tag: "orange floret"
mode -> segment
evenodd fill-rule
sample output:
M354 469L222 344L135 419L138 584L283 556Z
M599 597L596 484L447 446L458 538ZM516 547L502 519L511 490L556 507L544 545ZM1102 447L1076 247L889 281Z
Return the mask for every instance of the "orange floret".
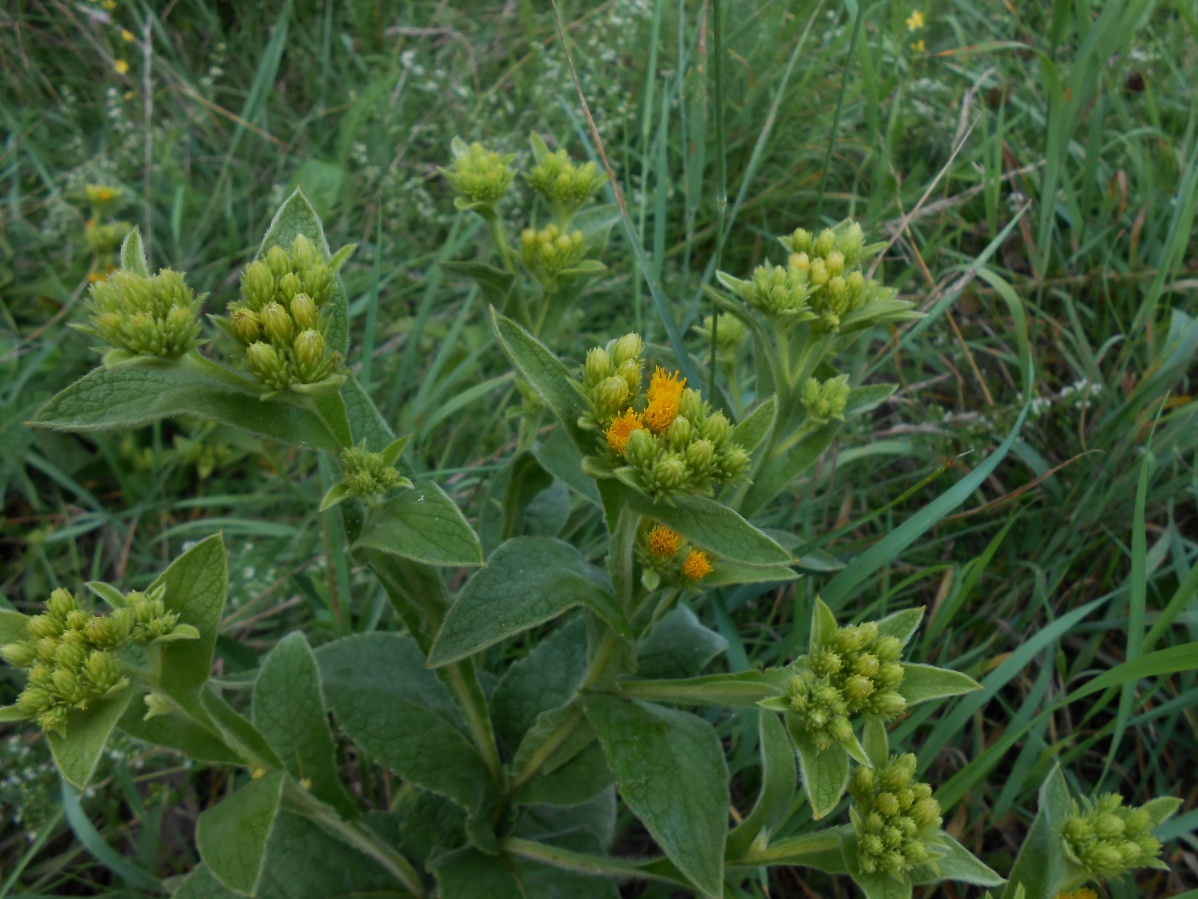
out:
M647 544L649 552L653 555L666 558L674 556L680 549L682 540L680 535L663 525L657 525L647 534Z
M644 414L644 423L654 434L659 434L666 430L678 414L681 396L686 384L686 378L680 378L680 373L676 371L668 375L664 368L658 367L652 377L647 393L647 407Z
M692 550L687 557L682 567L682 575L690 580L699 581L712 571L712 567L709 558L704 552L697 550Z
M630 436L634 431L644 429L644 424L640 414L628 409L615 418L604 434L609 444L616 454L622 456L625 450Z

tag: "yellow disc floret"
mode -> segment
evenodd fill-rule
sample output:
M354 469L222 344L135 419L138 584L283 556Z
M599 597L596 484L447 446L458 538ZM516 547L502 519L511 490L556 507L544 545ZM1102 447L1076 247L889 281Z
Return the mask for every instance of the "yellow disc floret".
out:
M708 555L699 550L691 550L682 566L682 573L685 578L694 581L700 580L713 571Z
M679 411L681 397L687 380L676 371L669 375L663 367L658 367L652 377L647 393L647 405L644 415L644 423L655 435L664 432L675 419Z
M657 525L647 534L647 545L649 552L653 555L661 557L673 557L681 548L682 538L678 533L662 525Z
M613 420L605 433L609 445L616 454L622 456L632 433L638 430L643 430L645 426L641 415L631 409L627 409Z

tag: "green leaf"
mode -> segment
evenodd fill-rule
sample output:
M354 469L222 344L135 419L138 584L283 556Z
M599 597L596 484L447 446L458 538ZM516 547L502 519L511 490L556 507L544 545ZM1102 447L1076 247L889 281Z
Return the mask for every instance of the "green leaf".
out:
M1068 885L1069 875L1076 869L1065 857L1061 832L1064 822L1073 812L1073 804L1069 790L1059 765L1055 765L1040 788L1038 812L1025 838L1003 894L1006 899L1013 899L1020 884L1025 889L1026 899L1052 899Z
M838 625L833 612L821 598L817 597L813 608L812 615L810 642L811 646L824 645L832 641L838 629Z
M15 611L0 610L0 645L24 640L28 638L27 624L30 617Z
M327 263L331 261L332 255L320 217L301 189L297 187L276 213L269 226L255 258L260 259L275 245L289 251L294 238L299 234L303 234L312 241L321 259ZM349 329L348 300L339 276L335 275L333 295L323 307L331 309L331 319L325 336L329 348L345 355L349 345Z
M753 708L766 701L779 700L785 708L789 708L788 700L779 695L785 688L785 681L791 676L788 669L769 669L765 671L748 671L726 674L717 674L691 678L624 681L619 688L622 695L649 701L694 705Z
M205 686L199 693L199 709L226 744L240 755L242 763L253 768L282 768L282 762L265 738L249 720L235 709L209 686Z
M960 695L981 689L981 685L966 675L955 671L921 664L902 662L904 676L897 689L910 705L944 697Z
M581 804L591 799L613 783L613 777L599 742L592 742L567 762L547 772L543 771L523 785L515 794L514 801L525 804L542 804L556 806L569 806Z
M466 812L453 801L433 793L416 790L413 795L401 801L402 823L400 829L399 847L406 856L418 862L423 866L429 857L444 851L459 848L465 839ZM380 813L372 813L365 818L367 824L371 824L371 818Z
M420 787L448 797L468 808L475 807L491 783L484 762L469 739L448 691L426 667L423 655L412 639L397 634L375 633L348 637L323 646L317 652L326 701L349 738L380 763Z
M196 839L201 857L213 876L227 888L249 896L256 896L262 873L267 844L277 818L286 774L281 771L273 771L251 781L233 794L201 814L197 822Z
M293 632L277 643L264 662L254 684L252 720L296 780L308 782L311 794L336 808L344 817L353 817L356 811L354 803L341 784L337 769L333 736L330 730L316 659L302 632Z
M894 393L898 386L897 384L873 384L855 388L850 391L843 415L847 419L862 415L874 409L890 397Z
M619 212L614 203L587 208L573 217L569 226L570 231L579 230L584 236L585 255L593 259L602 256L605 251L611 229L620 220Z
M460 262L447 260L437 262L440 268L450 274L469 278L477 283L484 298L488 304L501 309L505 307L516 280L515 275L482 262Z
M841 422L831 422L814 430L783 454L768 457L756 474L739 507L743 515L750 516L789 485L798 475L815 463L830 445L841 429Z
M644 679L685 678L697 674L714 658L728 649L728 643L720 634L704 626L690 609L680 605L663 618L648 635L640 640L637 646L637 676Z
M599 615L625 637L629 636L629 629L609 593L597 579L592 569L577 550L561 541L537 537L521 537L505 542L492 554L485 567L468 582L447 614L430 652L428 662L434 668L473 654L505 638L552 619L581 603Z
M118 723L118 727L129 736L148 743L173 749L195 760L223 764L243 764L242 757L226 744L214 727L207 727L189 717L176 713L145 719L147 709L139 693L139 701L131 702Z
M865 720L864 735L862 742L864 750L873 768L885 766L889 757L889 744L888 735L884 720L880 717L875 715L867 715Z
M956 840L941 830L935 837L947 851L933 863L917 866L911 873L911 881L917 885L928 884L948 880L973 884L986 887L997 887L1006 883L1003 878L977 858Z
M145 277L149 277L149 273L145 251L139 227L135 226L125 237L120 248L120 264L123 269Z
M570 897L574 899L617 899L618 894L612 882L519 857L486 855L470 847L440 856L432 863L442 899L532 899L536 897ZM595 851L598 847L593 837L583 832L554 837L554 842L568 847Z
M50 399L36 414L31 424L56 430L83 431L128 428L179 415L193 415L222 422L286 443L334 451L338 448L318 416L310 410L288 404L279 399L261 400L258 395L259 387L247 380L244 390L176 364L153 363L95 369Z
M788 565L791 555L769 536L751 524L730 508L710 497L694 495L675 498L672 502L655 502L645 495L625 488L629 504L639 514L657 520L720 559L756 566Z
M477 536L455 503L433 482L426 481L397 494L369 512L354 547L375 550L430 565L445 566L477 566L483 563L482 549Z
M761 786L757 800L751 812L729 835L726 856L729 863L744 855L760 834L765 833L768 837L787 817L797 781L795 754L785 728L776 714L759 713L759 736L762 760Z
M166 891L160 880L113 848L95 826L81 805L78 792L64 780L59 792L62 809L76 838L92 855L130 888L162 894Z
M21 710L19 706L15 705L0 707L0 723L14 722L30 720L33 716Z
M706 896L723 896L723 855L727 835L728 773L719 736L708 722L688 713L596 693L585 701L586 713L600 739L624 799L676 867Z
M214 649L227 594L227 559L221 535L217 534L202 541L175 560L150 588L165 585L164 603L167 610L178 613L180 623L191 625L199 631L199 638L170 644L161 648L162 668L160 683L163 689L180 700L195 694L209 677Z
M594 480L582 471L583 457L562 429L555 429L540 443L534 447L533 452L541 466L559 481L594 505L601 505L599 494Z
M355 442L365 442L367 450L373 452L383 452L394 439L394 434L390 426L352 372L340 392L345 404ZM401 462L399 466L401 473L406 472Z
M786 565L748 565L743 563L717 558L712 561L712 570L696 587L705 590L721 586L731 586L756 583L781 583L798 579L801 575Z
M133 690L127 687L115 695L107 698L94 700L86 711L70 709L66 726L67 733L65 737L52 731L46 735L55 762L64 779L73 786L81 790L85 788L94 773L101 754L114 728L131 700Z
M774 426L777 412L777 397L771 395L767 400L755 409L733 428L732 439L751 452L765 440Z
M579 614L555 630L545 639L538 641L531 652L508 667L492 694L490 704L497 734L511 748L518 746L525 734L534 724L540 714L563 705L573 697L587 669L588 655L585 618Z
M835 744L820 752L793 716L785 716L786 725L798 752L801 779L814 819L821 819L835 809L844 793L849 777L849 755L842 745Z
M898 611L876 622L881 636L893 636L900 640L904 645L908 643L921 622L925 612L925 607L920 607Z
M498 343L511 360L514 366L557 417L577 448L585 454L593 450L594 436L578 427L578 419L589 411L577 380L547 348L519 325L491 309L491 324Z

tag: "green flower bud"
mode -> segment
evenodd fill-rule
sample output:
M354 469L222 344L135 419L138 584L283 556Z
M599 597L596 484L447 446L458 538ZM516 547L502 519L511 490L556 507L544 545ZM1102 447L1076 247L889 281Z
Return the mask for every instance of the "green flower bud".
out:
M276 295L276 300L288 305L294 296L299 293L304 291L303 283L300 278L296 273L289 271L278 279L278 291Z
M298 293L292 299L290 305L291 315L298 329L302 331L315 328L318 322L318 312L316 302L306 293Z
M892 688L897 686L902 682L904 674L904 670L900 664L896 662L886 662L880 666L877 672L873 678L875 684L880 688Z
M80 606L78 601L72 593L66 589L58 588L53 591L46 603L47 612L60 620L65 621L67 616L70 612L79 610Z
M856 652L863 646L865 642L858 626L850 625L838 629L833 638L832 644L837 651L844 654Z
M75 704L84 700L86 695L82 685L74 672L61 668L53 672L52 681L55 694L68 704Z
M818 676L825 676L835 674L843 668L843 657L832 648L827 646L814 648L808 655L806 662L811 671Z
M872 650L874 655L882 662L893 662L898 660L901 656L903 645L899 639L893 636L885 635L879 638L875 643Z
M717 415L723 417L723 423L709 424L708 407L699 391L692 388L685 388L681 394L679 408L679 415L689 421L693 427L698 428L702 437L709 440L717 446L722 440L713 439L707 431L711 429L722 433L725 423L727 426L727 432L731 434L731 426L726 417L721 413L716 413L709 418L713 418Z
M641 384L642 377L641 368L641 364L639 358L622 362L617 368L616 375L623 379L628 389L628 395L631 397L637 394Z
M716 453L711 441L700 439L689 444L684 451L684 456L688 469L698 478L704 479L710 476L716 461ZM681 423L687 423L686 419L678 418L671 426Z
M63 623L50 614L42 614L31 617L27 623L27 629L30 636L34 638L53 637L59 636L63 631Z
M882 840L887 849L898 849L902 847L904 838L902 829L898 825L898 821L896 821L882 831Z
M29 670L29 675L28 684L37 688L47 690L52 689L52 676L55 669L52 665L38 660Z
M607 378L600 384L595 392L595 406L600 418L605 420L613 416L626 406L630 399L630 392L627 382L621 377L614 375Z
M717 318L706 316L701 324L693 329L710 342L714 331L717 352L726 357L731 357L744 341L747 336L747 329L743 322L737 317L730 313L720 313Z
M55 732L65 736L65 730L68 718L68 711L66 707L59 705L55 705L48 708L38 715L38 723L44 732Z
M865 834L860 839L860 845L864 856L872 862L872 857L881 856L885 851L885 847L882 838L875 834ZM873 870L873 867L866 870Z
M87 652L82 648L74 645L63 643L57 647L54 661L59 667L74 670L80 668L87 658Z
M471 204L480 204L493 207L507 194L515 174L509 163L515 158L514 154L504 155L488 150L477 142L467 147L464 143L454 140L454 159L450 169L439 169L463 200Z
M685 482L687 475L687 469L684 459L675 453L666 453L657 459L650 471L645 473L645 479L651 493L668 495L678 490Z
M713 413L705 420L700 428L701 437L708 440L717 448L722 448L730 440L732 432L732 424L722 412L717 411Z
M301 271L317 264L320 260L315 246L305 234L297 234L294 238L290 250L290 255L294 268Z
M800 398L811 420L819 425L834 419L843 420L850 391L847 376L843 375L821 382L814 378L809 378L805 381L801 391Z
M793 253L806 253L810 251L813 239L811 232L801 228L797 228L789 237L780 238L782 243L786 249Z
M665 432L664 437L673 450L683 450L691 440L693 432L690 422L683 417L678 416L670 423Z
M612 364L618 368L629 362L636 362L639 371L640 358L643 351L643 343L639 334L634 332L624 335L607 348L611 358Z
M881 691L874 694L871 700L870 704L875 714L887 719L896 717L906 711L907 703L901 694L893 691Z
M1124 833L1124 823L1119 817L1113 814L1100 814L1092 822L1093 833L1100 839L1111 840L1122 838Z
M311 296L318 307L323 305L332 297L335 287L334 275L327 264L319 263L304 270L302 276L302 289Z
M853 674L868 678L872 678L879 670L880 664L877 657L869 653L865 653L856 657L851 666L851 670Z
M241 295L246 305L251 311L260 309L275 298L277 287L276 277L272 272L272 267L262 260L255 260L248 265L241 277ZM280 248L276 247L271 250L279 249L283 256L282 272L289 271L289 263L286 259L286 255Z
M360 495L365 496L381 494L397 486L411 484L398 471L386 462L382 453L368 452L362 445L342 452L342 464L345 472L342 482L350 495Z
M266 386L274 390L282 390L287 388L292 380L285 362L271 344L259 341L250 345L246 350L246 361L251 372Z
M128 624L129 620L127 614L114 614L106 617L93 617L87 624L85 630L87 636L93 646L103 649L117 649L123 644L128 634Z
M313 383L328 375L331 368L325 357L326 345L323 337L317 330L309 329L300 333L294 340L293 351L297 372L301 381L307 383Z
M826 257L834 248L836 244L836 233L831 229L823 229L814 240L812 246L812 255L820 257Z
M292 272L292 261L287 251L280 246L276 245L270 248L266 255L265 262L276 282L280 280L286 275Z
M756 268L748 281L736 281L732 279L724 282L731 285L735 293L748 305L768 315L778 317L789 317L800 316L809 311L808 298L810 294L807 274L800 269L789 266L775 266L767 262Z
M874 797L874 806L880 814L887 818L893 817L899 813L899 804L893 793L883 792Z
M593 386L608 378L612 373L612 360L604 348L595 347L588 351L584 367L584 386Z
M80 631L84 629L92 616L80 609L76 609L67 613L65 617L65 627L67 631Z
M880 783L883 789L894 792L907 787L912 781L917 765L917 760L914 754L908 753L892 758L880 776Z
M738 444L730 443L720 450L717 459L717 467L722 480L729 481L734 480L748 465L750 457L747 451Z
M120 664L114 655L108 652L96 650L92 652L87 659L82 672L84 683L93 693L98 695L103 694L116 687L124 680Z
M1147 811L1142 808L1135 808L1127 810L1124 824L1126 831L1129 836L1142 834L1148 830L1152 823L1151 817Z
M847 227L843 228L837 236L835 243L837 251L842 254L847 265L857 265L861 260L865 243L864 233L859 223L851 222Z
M36 715L42 712L53 704L53 700L48 691L37 687L30 686L25 688L18 697L17 704L21 711L29 715Z
M61 640L56 637L43 637L37 641L36 647L38 657L43 663L52 664L56 662L58 648L61 644Z
M624 453L624 458L627 463L637 470L644 470L650 468L656 461L658 454L658 445L656 440L648 430L639 429L632 432L628 439L627 445Z
M852 772L849 789L854 796L861 795L867 795L872 792L874 785L875 777L873 769L862 767L855 767Z
M37 650L33 644L26 642L15 642L0 646L0 655L8 664L18 668L29 668L38 657Z
M923 798L912 805L909 812L910 817L919 828L938 827L941 822L941 810L938 802L930 798ZM927 786L923 783L918 786Z
M845 255L835 249L830 251L826 257L826 266L833 277L842 275L845 269Z
M246 306L237 305L229 309L229 320L235 335L242 345L246 346L261 339L262 333L262 325L260 317L253 310Z
M853 739L854 733L850 722L847 717L838 714L829 721L826 728L830 736L839 743L848 743Z
M845 696L849 700L851 708L858 711L875 691L873 682L865 677L855 675L850 677L845 681L844 690Z

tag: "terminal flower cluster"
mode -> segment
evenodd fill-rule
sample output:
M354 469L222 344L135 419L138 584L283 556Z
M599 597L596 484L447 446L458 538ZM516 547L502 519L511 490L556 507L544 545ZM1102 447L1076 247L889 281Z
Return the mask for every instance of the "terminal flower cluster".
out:
M712 571L712 560L706 552L691 546L681 535L664 525L652 522L644 522L646 526L638 550L638 554L644 567L655 576L652 581L655 585L662 582L687 586L695 584L707 577Z
M939 803L932 796L932 788L927 784L913 781L917 761L913 753L890 757L886 765L875 769L860 767L854 769L848 789L855 802L850 808L850 815L857 841L857 862L863 872L889 874L899 879L918 865L934 860L943 852L937 838L942 821Z
M146 356L172 359L181 356L201 343L198 315L201 300L187 285L182 274L170 269L162 269L156 275L148 276L122 268L93 283L89 303L91 323L78 329L100 338L110 347L128 356Z
M1117 879L1138 867L1168 868L1160 860L1162 843L1149 832L1172 812L1154 815L1155 803L1133 808L1123 806L1123 797L1110 792L1090 801L1083 798L1080 805L1074 803L1075 813L1064 821L1062 835L1067 857L1086 872L1088 876L1098 880ZM1161 808L1177 808L1167 800Z
M539 135L533 135L533 146L535 163L526 176L529 186L546 200L556 220L562 222L568 221L607 181L606 174L599 171L593 161L575 166L565 149L550 153Z

